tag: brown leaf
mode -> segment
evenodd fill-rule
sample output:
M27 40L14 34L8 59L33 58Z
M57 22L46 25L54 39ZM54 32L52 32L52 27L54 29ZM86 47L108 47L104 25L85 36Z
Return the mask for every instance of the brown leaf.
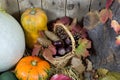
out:
M102 9L99 14L100 16L100 20L103 24L104 23L108 20L109 16L109 12L108 9Z
M74 69L80 73L83 73L85 71L85 67L82 63L82 60L80 58L74 57L73 57L71 61L71 65Z
M56 23L61 23L65 25L69 25L71 22L71 18L67 16L63 16L65 17L61 17L60 19L56 20Z
M92 62L90 60L86 59L87 67L86 71L87 70L88 71L92 71L93 65L92 67Z
M111 26L114 30L116 33L117 35L119 33L120 29L120 25L116 20L112 20L111 22Z
M53 55L55 55L57 51L56 50L55 46L51 44L52 45L47 46L49 47L47 48L51 50Z
M48 48L44 49L43 53L43 57L47 60L51 61L54 60L53 56L53 52L49 49Z
M41 51L42 46L38 44L35 44L32 52L32 56L38 56L39 54L40 49Z

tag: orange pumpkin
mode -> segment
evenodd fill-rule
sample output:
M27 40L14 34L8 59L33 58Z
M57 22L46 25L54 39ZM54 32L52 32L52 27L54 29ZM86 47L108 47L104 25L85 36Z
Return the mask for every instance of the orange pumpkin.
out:
M44 60L39 58L40 57L34 56L26 56L28 57L23 57L18 63L16 66L15 71L15 73L18 79L21 80L47 80L47 79L49 75L48 74L50 70L50 66L48 62Z
M47 30L47 16L45 12L41 9L39 8L28 8L28 9L24 11L21 17L21 23L25 32L27 46L30 48L33 48L33 45L37 42L37 38L40 37L39 31L42 30Z

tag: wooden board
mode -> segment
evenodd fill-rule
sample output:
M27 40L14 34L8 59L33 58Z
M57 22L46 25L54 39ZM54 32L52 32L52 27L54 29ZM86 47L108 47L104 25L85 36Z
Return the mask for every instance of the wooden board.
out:
M105 7L106 0L91 0L90 11L97 10L97 11L102 10L100 9Z
M33 7L40 7L41 9L41 0L18 0L19 4L20 12L21 14L25 9Z
M48 20L53 20L59 17L65 16L65 4L66 0L42 0L42 7L46 12L48 16Z
M4 10L10 14L18 20L19 20L20 15L19 14L19 8L17 0L0 0L0 8L4 9Z
M77 19L80 20L81 20L84 15L89 11L90 0L67 0L66 9L66 15L74 18L75 17L79 18Z

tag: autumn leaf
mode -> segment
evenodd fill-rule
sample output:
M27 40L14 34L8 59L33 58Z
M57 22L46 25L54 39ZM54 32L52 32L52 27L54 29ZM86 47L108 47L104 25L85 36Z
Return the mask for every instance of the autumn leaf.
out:
M86 59L86 65L87 63L86 71L92 71L93 67L92 62L88 59Z
M107 75L108 71L108 70L104 68L100 68L96 70L98 71L97 72L99 76L103 76Z
M79 46L76 48L75 52L78 57L82 57L81 56L85 57L89 56L89 51L86 49L91 48L91 41L87 40L86 38L82 39L80 38L78 42Z
M116 33L117 35L119 33L120 29L120 25L116 20L112 20L111 22L111 26L114 30Z
M43 51L43 54L42 54L45 59L51 61L55 60L54 59L53 55L57 54L56 53L56 49L52 44L47 47L49 48L45 48Z
M47 48L46 49L45 48L43 52L43 56L46 60L50 61L53 61L54 60L53 56L53 52L49 49Z
M77 18L74 18L70 26L69 27L70 30L73 34L77 32L79 33L81 29L81 27L77 22Z
M47 47L49 48L45 48L43 51L43 57L44 57L48 60L53 60L54 59L53 56L54 55L56 54L56 49L52 44Z
M42 49L42 45L36 44L35 44L32 52L32 56L38 56L39 55L39 51Z
M116 38L115 44L116 43L118 45L120 45L120 36L119 34Z
M55 46L51 44L51 45L48 46L48 49L51 50L53 55L55 55L57 51L56 50Z
M85 70L85 66L83 64L81 59L77 57L73 57L71 60L71 65L74 69L80 73L83 73Z
M109 19L112 19L112 11L109 9L102 9L99 14L100 16L100 21L103 23L107 23L105 22Z
M100 14L100 20L103 24L104 23L108 20L109 16L109 13L107 9L102 9L99 14Z
M106 0L106 8L108 9L111 5L113 1L114 0Z
M63 16L65 17L62 17L57 20L56 19L56 23L61 23L65 25L69 25L71 22L71 18L67 16Z

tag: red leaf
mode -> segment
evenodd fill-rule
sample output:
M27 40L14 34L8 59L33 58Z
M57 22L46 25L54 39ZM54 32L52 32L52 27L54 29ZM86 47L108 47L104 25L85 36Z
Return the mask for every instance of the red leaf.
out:
M86 38L87 36L87 32L85 28L83 28L78 32L81 34L81 38Z
M99 14L100 14L100 20L103 24L104 23L108 20L109 16L109 12L108 9L102 9Z
M54 60L53 56L53 52L49 49L48 48L44 49L43 53L43 57L47 60L51 61Z
M120 25L116 20L112 20L111 22L111 26L114 30L116 33L117 35L119 33L120 29Z
M53 45L49 45L47 49L46 47L43 52L43 56L46 60L50 61L54 61L54 59L53 55L57 54L56 53L56 49Z
M69 25L70 30L73 34L77 32L78 34L80 32L81 28L79 24L77 24L77 20L78 19L74 18L70 26Z
M41 51L42 46L38 44L35 44L32 52L32 56L38 56L40 49Z
M55 46L51 44L52 45L47 46L49 47L47 48L51 50L53 55L55 55L57 51L56 50Z
M114 0L106 0L106 8L108 9L111 5L113 1Z
M69 25L71 22L71 18L66 16L62 17L55 22L60 23L61 23L65 25Z
M116 42L114 42L118 45L120 45L120 36L119 34L116 38Z

